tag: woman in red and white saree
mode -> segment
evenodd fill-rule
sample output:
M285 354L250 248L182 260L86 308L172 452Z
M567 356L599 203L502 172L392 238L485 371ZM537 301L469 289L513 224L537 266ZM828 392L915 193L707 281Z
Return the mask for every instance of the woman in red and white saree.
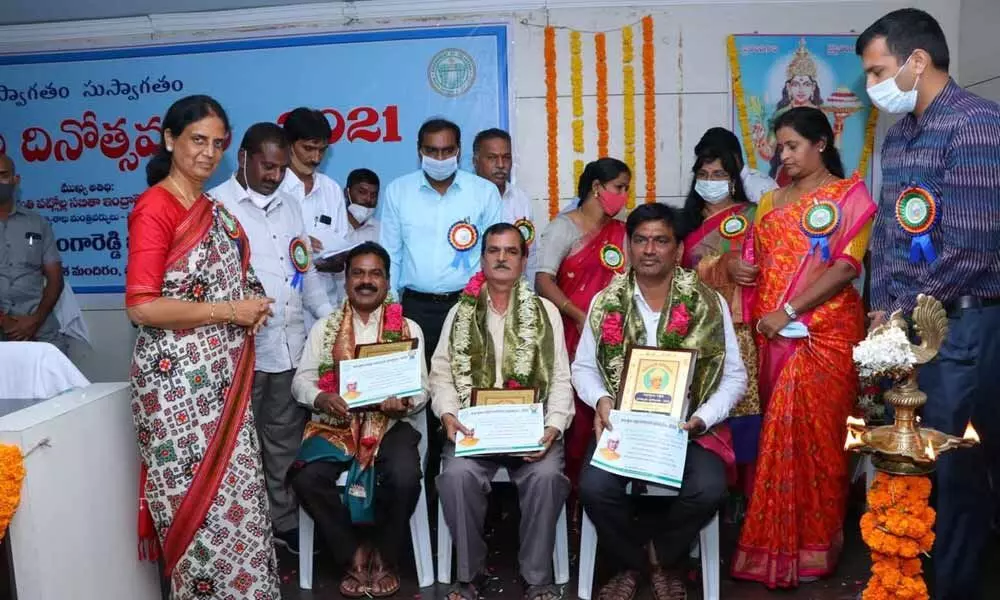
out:
M140 554L153 560L162 552L162 565L174 600L242 598L269 600L280 598L259 446L249 406L254 366L253 332L267 319L269 302L249 265L249 242L236 219L200 191L222 156L229 129L222 107L206 95L180 99L170 108L163 122L164 139L159 154L147 165L147 179L151 187L139 197L129 219L129 250L126 303L130 319L140 326L131 367L132 409L142 467L140 482Z
M563 317L566 346L572 362L591 301L595 295L607 286L614 275L625 271L625 225L614 217L625 207L632 173L625 163L613 158L603 158L587 164L578 183L579 203L577 207L556 217L543 231L535 285L537 293L551 301L558 307ZM594 410L575 397L576 413L565 440L566 472L575 491L586 449L592 437Z

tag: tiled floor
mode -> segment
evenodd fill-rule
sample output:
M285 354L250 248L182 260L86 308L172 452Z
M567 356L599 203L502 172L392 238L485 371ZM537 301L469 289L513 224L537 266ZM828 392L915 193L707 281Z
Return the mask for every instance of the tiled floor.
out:
M771 592L757 584L732 581L727 577L729 560L738 534L736 526L724 524L722 532L722 584L721 597L725 600L751 600L764 599L795 600L856 600L867 578L869 563L866 549L861 541L857 525L862 491L857 489L849 518L845 550L835 578L805 585L793 591ZM521 597L523 591L516 577L517 514L506 515L501 513L490 518L491 530L489 567L494 575L485 597L491 600L515 600ZM280 557L282 565L283 600L340 599L338 591L339 575L323 563L322 555L317 557L317 570L313 590L299 590L297 564L293 556L282 553ZM403 572L404 583L396 598L428 599L445 597L446 586L438 585L431 588L419 589L416 584L412 559L408 559ZM993 544L984 573L989 590L983 598L1000 598L1000 537ZM571 573L574 577L564 590L564 598L576 598L576 541L571 539ZM691 600L701 599L700 586L695 575L689 594ZM601 581L609 575L602 574L599 561L597 579ZM644 600L652 597L647 589L638 596Z

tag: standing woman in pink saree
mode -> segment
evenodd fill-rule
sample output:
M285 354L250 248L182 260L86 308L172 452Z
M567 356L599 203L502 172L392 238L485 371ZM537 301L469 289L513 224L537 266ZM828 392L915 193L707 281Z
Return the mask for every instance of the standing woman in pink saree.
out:
M818 108L792 108L777 119L775 129L783 164L793 183L762 197L735 279L744 286L756 285L749 310L760 354L759 390L765 409L755 482L732 569L733 577L758 581L771 588L787 588L834 573L842 545L848 486L848 455L843 449L847 419L858 396L858 381L851 350L864 336L863 301L851 283L860 273L876 208L862 180L844 177L830 122Z
M170 581L170 597L175 600L239 598L278 600L280 595L259 447L249 403L254 369L254 335L269 315L271 302L250 267L249 243L238 221L203 192L203 186L220 162L230 131L225 111L213 98L192 95L175 102L165 114L160 150L147 165L148 190L140 196L129 217L129 251L125 301L129 318L140 327L130 373L133 415L141 461L139 530L140 556L154 560L162 554L163 575Z

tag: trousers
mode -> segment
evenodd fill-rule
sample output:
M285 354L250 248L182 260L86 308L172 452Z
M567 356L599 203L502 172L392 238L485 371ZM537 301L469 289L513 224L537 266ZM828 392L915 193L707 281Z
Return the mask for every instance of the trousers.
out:
M286 484L286 477L300 446L308 412L292 398L291 386L294 370L277 373L255 372L252 390L252 410L261 447L262 460L273 528L279 532L288 532L297 528L297 503L294 495Z

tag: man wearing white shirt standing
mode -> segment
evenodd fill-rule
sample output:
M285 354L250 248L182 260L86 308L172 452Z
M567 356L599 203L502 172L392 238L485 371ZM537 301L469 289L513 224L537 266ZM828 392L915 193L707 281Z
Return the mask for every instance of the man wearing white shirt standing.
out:
M747 167L743 158L743 151L739 140L735 134L729 130L721 127L714 127L707 130L695 147L695 155L699 154L702 147L708 145L725 149L735 157L736 163L741 169L740 176L748 199L754 203L758 203L763 195L770 191L778 188L777 183L770 177L758 171Z
M274 298L273 315L255 337L256 357L252 397L252 408L260 441L272 522L276 541L297 552L297 505L285 484L286 474L297 454L308 414L292 398L292 379L302 354L307 334L304 318L304 307L318 320L333 311L324 286L311 263L306 230L298 203L279 188L289 162L289 145L281 128L273 123L257 123L247 130L239 149L237 173L208 194L222 203L239 220L250 242L251 264L269 296Z
M374 215L377 205L380 183L377 174L367 168L354 169L349 173L344 191L344 198L350 230L347 237L347 241L350 246L355 246L365 242L379 242L379 221ZM342 301L346 296L345 284L346 280L346 269L331 275L334 282L334 290L337 295L334 305Z
M290 112L283 124L284 131L291 149L290 166L281 184L281 191L298 199L313 253L318 256L331 250L344 247L351 230L340 184L318 170L328 149L332 132L328 121L322 111L301 107ZM334 278L323 275L323 279L331 302L335 302L340 298L342 290L337 290ZM343 260L317 263L317 269L322 273L343 271ZM307 319L307 326L311 326L312 321Z
M722 296L700 281L694 272L677 267L682 236L674 209L656 203L638 206L626 221L630 270L618 276L593 299L571 371L578 397L595 409L594 431L598 440L604 429L611 429L609 418L623 373L622 355L630 345L698 351L689 397L690 409L681 426L693 438L688 447L681 490L652 531L643 536L630 514L630 501L625 491L629 480L588 464L582 469L579 492L581 501L596 528L600 543L619 561L619 570L600 593L600 597L631 598L636 594L640 573L649 571L655 598L686 598L682 567L692 542L721 506L726 489L726 466L714 450L718 438L706 432L723 421L746 390L747 378L729 310ZM651 536L655 558L652 562L643 546ZM593 442L586 456L594 454Z
M473 148L473 163L477 175L494 183L501 195L504 221L513 224L521 233L528 245L528 255L525 273L529 285L533 290L539 250L537 233L532 216L533 212L530 198L524 191L510 183L512 164L512 143L510 134L502 129L494 128L479 132L474 139Z

